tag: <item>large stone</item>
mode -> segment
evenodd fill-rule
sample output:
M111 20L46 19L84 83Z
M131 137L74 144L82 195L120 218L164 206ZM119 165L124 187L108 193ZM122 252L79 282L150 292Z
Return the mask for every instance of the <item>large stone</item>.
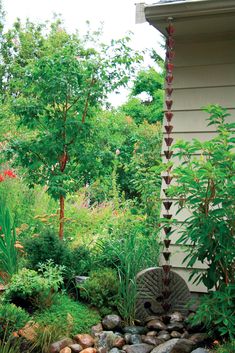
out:
M193 345L191 341L186 339L179 339L179 340L175 345L171 351L170 353L190 353L192 351L193 347Z
M147 336L142 336L142 342L145 343L155 346L156 346L164 342L164 340L162 340L155 336L149 336L145 335Z
M83 349L81 345L77 344L71 344L69 347L71 348L72 352L77 353L81 352Z
M156 315L157 316L164 314L164 311L162 306L164 299L162 293L164 289L164 273L162 268L150 268L140 272L137 276L137 293L136 318L142 322L144 322L150 316ZM170 281L169 287L170 295L167 301L171 305L170 310L174 312L179 311L185 314L188 312L186 306L190 299L191 295L187 285L183 278L173 271L170 271L169 275Z
M94 346L95 340L94 342L94 338L91 335L87 334L78 334L74 336L74 340L79 344L81 345L83 349L88 348Z
M198 348L194 350L190 353L208 353L208 351L207 351L203 348Z
M154 347L153 345L149 345L144 343L140 343L142 344L128 345L123 346L123 350L127 353L149 353Z
M123 328L123 332L133 334L146 334L148 331L146 327L142 326L126 326Z
M208 334L206 333L196 333L192 335L190 335L189 340L191 340L193 343L198 345L204 342L206 342L204 341L208 338Z
M84 349L80 352L83 353L97 353L97 350L93 347L89 347Z
M121 325L121 320L120 316L116 315L108 315L104 317L102 321L102 324L105 330L116 330L120 329Z
M66 347L71 345L72 343L73 345L73 341L72 340L68 338L65 338L61 340L56 342L52 343L50 347L50 353L59 353L60 351L61 350Z
M147 325L148 329L153 330L166 330L167 327L166 326L161 320L155 319L156 320L152 320L147 323Z
M60 349L60 353L72 353L72 350L68 347L63 348L61 351Z
M180 339L175 338L161 344L155 348L153 349L151 353L171 353L171 351L176 344L179 340Z

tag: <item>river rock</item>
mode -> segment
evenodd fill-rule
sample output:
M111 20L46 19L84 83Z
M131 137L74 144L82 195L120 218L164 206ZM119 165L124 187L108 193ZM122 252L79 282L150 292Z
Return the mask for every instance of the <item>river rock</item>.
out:
M109 349L109 353L120 353L120 350L117 348L115 347L110 350Z
M152 315L153 316L148 316L144 319L144 323L146 324L150 321L155 320L161 320L161 317L160 316Z
M108 315L104 317L102 321L103 328L106 330L116 330L120 329L121 325L121 321L122 321L120 316L116 315Z
M158 332L158 335L168 334L168 331L166 330L162 330Z
M157 331L149 331L147 334L147 336L156 336L157 335Z
M128 345L123 346L123 350L127 353L148 353L153 350L154 346L153 345L149 345L144 343L140 343L142 344Z
M184 321L184 317L181 312L177 312L177 311L173 313L170 315L170 321L173 322L182 322Z
M97 333L99 333L103 331L103 327L101 323L98 323L98 324L91 327L91 332L94 337Z
M97 353L97 350L93 347L89 347L84 349L80 352L83 353Z
M94 339L91 335L87 334L76 334L78 335L74 336L74 340L79 344L81 345L83 349L88 348L94 346L95 341L94 340Z
M140 326L126 326L123 328L123 332L125 333L136 334L146 334L148 331L146 327Z
M190 339L193 343L198 345L202 343L208 338L208 334L206 333L196 333L194 334L189 336L189 341Z
M126 344L131 344L131 336L133 336L129 333L125 333L124 336L124 338L126 342Z
M69 348L71 348L72 352L77 353L81 352L83 349L81 345L77 344L73 344L69 345Z
M188 332L189 331L184 331L184 332L181 336L181 338L186 338L187 340L190 336Z
M118 348L122 348L125 344L126 343L124 338L123 337L112 332L109 332L106 337L106 344L108 349L110 349L114 347Z
M137 334L132 334L131 336L130 334L129 343L130 344L138 344L142 343L141 335Z
M179 340L174 346L170 352L171 353L190 353L192 351L193 345L192 341L185 339L179 339Z
M60 349L60 353L72 353L72 350L68 347L63 348L61 351Z
M194 350L190 353L207 353L209 352L202 348L198 348Z
M50 353L58 353L64 348L74 343L73 342L70 338L65 338L61 340L56 342L52 343L49 350Z
M167 330L170 331L182 331L184 327L183 323L177 322L170 322L167 326Z
M145 335L147 336L142 336L142 342L148 344L155 346L156 346L164 342L164 340L162 340L155 336L149 336Z
M148 329L153 330L166 330L167 327L166 326L161 320L156 319L149 321L147 324Z
M167 341L171 339L171 337L169 333L163 333L165 334L158 335L157 338L164 341Z
M153 349L151 353L171 353L171 351L172 349L179 340L175 338L161 344L155 348Z
M171 333L171 337L174 338L180 338L181 337L181 333L180 333L177 331L172 331Z

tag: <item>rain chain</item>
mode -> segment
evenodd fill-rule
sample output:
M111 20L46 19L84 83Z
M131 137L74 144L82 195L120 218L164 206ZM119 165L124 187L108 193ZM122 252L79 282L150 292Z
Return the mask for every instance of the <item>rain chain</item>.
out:
M167 38L166 43L167 47L166 56L166 86L165 91L166 95L165 105L166 103L166 108L165 115L167 123L164 127L166 132L167 137L164 138L166 145L166 150L164 150L164 154L168 162L169 162L172 157L173 152L170 148L173 142L173 139L171 135L173 129L173 125L171 123L173 117L172 106L173 105L172 94L173 90L172 85L174 77L173 76L173 72L174 66L173 61L175 54L174 48L175 46L175 42L173 37L175 29L173 25L170 20L166 29L167 33ZM164 226L165 239L164 240L164 248L163 255L165 262L162 266L163 270L163 289L162 294L163 298L162 307L165 312L169 311L172 305L169 303L169 299L171 292L169 288L170 282L170 259L171 253L169 249L171 241L169 238L172 229L166 222L166 226ZM171 183L173 177L171 175L171 166L166 170L167 174L162 177L164 181L166 186L163 190L165 197L164 202L163 200L164 212L163 216L166 220L170 220L172 218L172 214L170 214L172 203L168 196L167 190Z

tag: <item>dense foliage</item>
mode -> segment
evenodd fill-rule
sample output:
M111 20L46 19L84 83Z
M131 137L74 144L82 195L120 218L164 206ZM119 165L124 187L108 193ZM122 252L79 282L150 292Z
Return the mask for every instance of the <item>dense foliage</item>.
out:
M228 115L226 110L218 106L212 106L206 109L210 114L209 125L213 125L217 130L218 135L211 140L204 142L194 139L192 143L185 141L180 141L174 146L179 150L176 154L182 161L181 165L174 169L173 173L178 185L173 188L172 193L179 198L179 203L180 209L188 209L192 215L185 221L179 243L185 244L190 241L193 246L189 248L190 252L185 260L190 267L194 265L197 260L207 265L207 270L197 274L196 280L201 280L209 290L213 287L218 289L230 283L234 283L235 249L235 224L234 220L235 208L235 196L234 181L235 157L234 150L235 140L234 133L235 123L227 123L225 119ZM194 154L201 156L198 159Z

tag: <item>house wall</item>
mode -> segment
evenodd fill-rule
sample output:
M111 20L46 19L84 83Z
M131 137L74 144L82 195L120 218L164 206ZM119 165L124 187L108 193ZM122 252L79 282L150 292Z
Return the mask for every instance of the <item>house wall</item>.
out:
M174 90L172 97L174 103L172 109L174 113L174 117L172 121L174 128L172 135L174 142L178 139L192 140L192 138L197 138L201 140L207 140L215 136L214 126L207 127L207 123L206 119L208 115L200 109L209 104L219 104L227 108L232 115L228 120L235 121L235 36L226 36L218 38L216 35L205 38L195 38L191 40L176 39L175 47L176 55L174 62L175 65L173 86ZM202 284L196 285L188 281L190 270L185 268L185 266L182 262L185 256L185 249L175 244L178 236L176 231L172 237L172 244L171 249L172 253L171 262L173 269L187 281L191 291L200 292L206 292L206 288ZM178 215L178 219L182 221L189 215L185 212ZM194 267L203 270L204 266L199 262ZM177 210L177 206L172 206L171 210L174 216ZM166 150L164 143L162 150ZM178 163L177 158L174 163Z

